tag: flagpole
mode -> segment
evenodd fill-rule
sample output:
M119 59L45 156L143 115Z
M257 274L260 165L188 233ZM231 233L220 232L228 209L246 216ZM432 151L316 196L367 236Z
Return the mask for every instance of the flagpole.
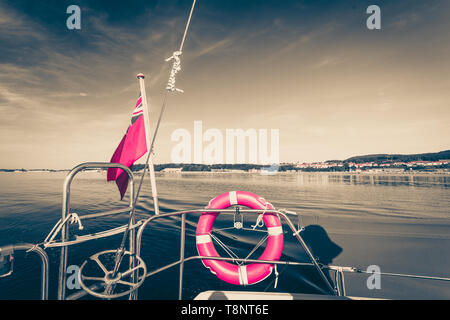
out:
M143 175L142 174L135 198L135 203L137 203L140 191L147 166L149 164L149 171L154 170L153 165L151 161L151 157L154 143L166 105L168 93L175 91L181 92L183 91L175 88L175 81L176 73L181 70L179 57L182 53L184 43L189 27L196 1L197 0L193 0L193 2L183 36L179 51L173 53L172 57L165 60L168 61L173 59L174 61L166 90L164 94L163 102L160 113L153 136L150 138L152 139L148 147L147 157ZM126 236L130 229L132 220L130 219L129 223L123 237L122 242L116 253L115 266L112 274L113 278L116 274L123 258L124 249ZM139 73L138 78L140 80L141 94L146 103L143 102L144 112L144 118L145 116L148 122L148 113L144 82L143 83L144 75ZM137 289L130 294L130 299L137 299ZM149 126L146 125L146 138L150 142L148 132ZM155 206L155 213L156 215L156 209L160 210L157 204L157 198L153 198L156 199ZM131 216L133 216L135 211L135 206L132 207ZM156 181L155 184L155 188L152 187L152 193L154 190L156 195ZM153 180L150 172L150 179L155 181L153 172ZM180 273L182 273L183 268L180 264Z
M150 134L150 130L149 113L147 100L145 88L144 78L146 77L141 73L137 75L138 80L139 78L140 90L142 99L144 119L145 125L145 131L148 151L150 154L148 158L149 171L149 175L151 184L152 195L154 203L154 209L155 215L159 215L159 208L157 191L155 173L152 157L151 151L150 149L151 145ZM145 169L144 172L145 175Z

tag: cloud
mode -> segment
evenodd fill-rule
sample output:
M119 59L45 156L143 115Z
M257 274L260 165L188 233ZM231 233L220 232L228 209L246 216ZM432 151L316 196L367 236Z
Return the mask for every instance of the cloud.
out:
M430 142L444 144L442 137L448 135L448 93L449 83L444 71L447 66L448 36L440 27L449 21L430 18L430 11L420 11L418 17L404 15L397 9L391 15L402 18L395 27L402 28L402 32L368 33L353 16L333 7L334 18L327 10L323 15L307 17L311 6L318 12L323 7L313 4L301 8L302 19L291 13L291 9L264 3L265 10L227 5L225 9L215 2L208 2L206 10L200 6L192 21L182 57L182 70L176 82L186 93L171 95L157 141L157 162L170 161L170 130L175 127L191 128L194 120L203 120L205 126L223 128L280 128L280 148L287 150L294 146L288 160L295 160L304 145L311 146L309 157L326 157L326 148L318 149L332 143L335 150L344 149L346 154L356 154L370 147L364 140L373 141L382 129L383 135L376 145L400 146L385 133L394 134L408 127L405 123L418 123L417 128L428 131L419 136L419 130L408 132L425 146ZM78 162L92 160L108 160L129 124L129 117L139 90L136 74L140 71L146 75L147 94L151 103L151 118L155 122L172 63L163 62L179 46L189 7L161 1L155 6L143 1L129 4L137 6L127 14L120 15L105 8L83 7L82 29L78 32L65 30L64 22L59 26L47 16L30 18L29 8L20 4L0 5L0 145L2 150L12 150L0 161L0 166L27 166L23 156L29 157L38 147L42 151L32 159L42 167L69 167ZM415 21L419 25L432 20L427 28L417 30L406 25ZM364 139L353 139L360 132L364 132Z
M312 65L311 66L312 69L318 69L329 66L332 66L343 62L342 58L341 60L340 58L327 56L328 57L323 57L318 60L317 62Z
M415 12L406 12L408 13L403 13L397 16L394 20L394 21L388 24L388 28L390 28L394 29L398 31L403 30L409 28L413 28L415 24L418 24L422 19L421 15L419 13Z
M46 39L46 29L42 25L35 23L24 15L9 7L4 4L0 4L0 39L14 39L22 41L20 42L25 42L31 39L38 41L42 41Z
M233 43L231 36L227 38L223 39L212 43L204 44L198 47L196 51L192 54L189 55L194 59L197 59L205 55L212 55L219 52L223 54L224 50Z
M288 54L295 50L301 52L299 47L305 46L313 41L317 40L328 35L334 31L338 25L334 22L329 22L316 29L312 29L308 31L303 30L300 34L296 34L295 36L290 38L282 38L285 43L282 47L268 56L261 60L261 64L268 64L273 62L274 60L279 59L284 55Z

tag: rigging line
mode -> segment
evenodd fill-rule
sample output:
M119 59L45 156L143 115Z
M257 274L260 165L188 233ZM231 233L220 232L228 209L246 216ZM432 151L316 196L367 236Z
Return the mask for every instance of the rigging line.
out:
M234 259L236 258L239 259L239 256L237 255L226 245L218 238L212 234L210 233L211 238L215 240L233 260ZM237 264L240 265L244 262L240 262L236 261Z
M136 194L134 204L130 216L129 222L127 228L124 233L122 240L121 245L117 250L116 254L115 265L113 272L113 276L115 276L118 270L118 268L122 260L126 238L130 228L131 224L132 217L134 216L136 204L138 199L141 188L146 171L149 165L149 160L150 156L153 151L153 147L154 143L160 124L164 111L165 111L168 94L169 90L166 90L164 96L163 102L157 124L153 134L151 143L149 149L144 168ZM193 0L193 4L192 5L187 23L184 32L180 46L180 51L182 50L190 24L193 12L197 0Z
M265 235L256 245L253 249L247 256L245 259L247 259L262 245L268 237L268 235Z
M158 120L153 134L151 144L150 142L149 152L147 156L143 174L140 181L136 195L135 199L135 203L137 203L142 183L143 183L143 178L149 165L149 160L150 156L153 151L154 143L156 137L159 129L162 117L165 111L168 97L168 90L166 90L164 95L163 102ZM193 0L193 2L188 19L181 42L179 51L182 51L186 37L190 24L193 12L197 0Z
M239 258L230 248L217 237L212 234L210 234L211 238L215 240L230 256L230 257L235 258Z
M185 29L180 46L179 51L182 51L184 44L188 29L189 29L190 23L192 16L193 12L196 2L196 0L193 0L193 3L190 12L189 16Z
M168 96L168 90L166 90L164 94L163 102L159 116L152 138L149 148L149 150L144 168L136 194L135 199L135 204L136 204L139 196L144 177L149 165L149 158L153 151L154 144L160 125L162 118L166 108ZM180 46L180 51L182 50L190 24L193 12L197 0L194 0L191 9L187 23L185 29ZM134 212L134 207L133 210Z
M166 89L164 96L163 104L161 110L155 130L152 139L144 168L144 170L140 180L134 201L132 210L130 214L130 218L126 229L122 238L121 244L119 248L117 249L116 254L115 263L112 275L115 276L122 261L126 239L131 226L132 218L135 213L136 204L138 199L145 175L149 165L149 159L152 152L155 139L165 108L168 95L168 91ZM111 293L115 286L112 288L107 288Z
M211 230L211 232L215 232L220 233L220 231L228 230L232 229L236 229L235 228L234 226L230 227L226 227L218 229L215 229L215 228Z

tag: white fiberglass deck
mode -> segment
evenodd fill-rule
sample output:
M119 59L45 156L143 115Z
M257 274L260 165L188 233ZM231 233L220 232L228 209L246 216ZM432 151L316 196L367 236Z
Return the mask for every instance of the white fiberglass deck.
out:
M195 297L194 300L380 300L378 299L359 297L355 297L333 296L329 295L307 294L289 293L267 292L260 292L238 291L218 291L211 290L202 292Z

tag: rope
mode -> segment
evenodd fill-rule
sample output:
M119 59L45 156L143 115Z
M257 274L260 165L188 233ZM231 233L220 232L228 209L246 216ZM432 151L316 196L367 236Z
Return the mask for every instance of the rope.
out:
M72 224L76 222L77 222L79 226L79 230L83 230L84 228L81 222L81 220L77 213L72 213L71 216L70 223Z
M274 279L267 285L263 291L266 292L272 284L272 283L276 282L276 284L274 284L274 288L276 288L278 279L284 272L287 269L288 265L286 264L285 263L284 267L281 272L278 273L276 268L275 270L275 279ZM275 264L275 269L277 265L278 264Z
M153 151L154 142L158 131L163 114L165 110L167 101L168 93L171 90L166 90L164 96L163 102L158 120L152 139L148 152L144 169L143 173L141 177L135 198L134 204L130 214L130 219L127 228L124 233L120 247L117 249L114 269L112 274L113 278L116 274L123 258L123 256L126 238L130 229L132 218L134 216L136 204L138 200L143 180L149 165L149 158ZM184 32L180 46L179 52L181 54L186 37L189 27L193 12L195 6L196 0L193 0L193 2L187 23ZM173 57L174 61L174 66L176 63L176 59L179 55L174 53ZM174 69L172 66L171 76ZM115 288L107 290L110 292ZM170 82L171 77L168 78ZM174 73L176 74L179 70Z
M72 224L76 222L78 223L78 226L79 230L83 230L84 228L81 222L81 220L77 213L70 213L64 220L60 219L58 221L47 236L43 242L44 247L46 247L51 243L52 243L54 239L60 231L64 225L65 224L69 221L71 225Z
M192 16L193 12L196 2L196 0L193 0L193 2L188 19L184 32L180 46L179 51L182 51L186 37L190 24L190 23Z
M210 233L211 238L215 240L226 252L233 260L233 262L238 263L236 264L240 265L244 262L239 262L234 260L235 258L239 259L239 256L237 255L227 246L218 238L212 234Z
M179 55L180 56L181 56L184 44L189 27L193 12L196 2L196 0L194 0L191 8L187 23L186 24L184 32L179 49L178 51L174 51L171 57L170 57L165 60L167 62L171 60L174 60L173 64L168 83L166 88L167 90L172 92L174 91L182 93L184 92L183 90L175 88L176 76L176 75L180 70L181 72L181 63Z
M182 51L175 51L172 56L166 59L165 61L167 62L171 60L174 60L172 68L166 88L167 90L172 92L176 91L177 92L183 93L184 91L175 87L176 78L176 74L180 71L181 71L181 61L179 56L182 54Z
M279 274L277 270L277 264L275 264L274 266L275 280L274 287L276 290L278 281Z
M247 256L245 259L248 259L251 255L252 254L263 244L268 237L268 235L267 235L261 239L253 249Z
M194 0L191 8L187 23L186 24L184 32L180 46L178 51L174 51L171 57L167 58L165 61L167 62L171 60L174 60L171 71L167 86L166 87L167 90L172 92L176 91L177 92L183 93L184 91L175 87L176 77L177 73L182 70L181 69L181 62L180 57L182 53L183 48L187 33L188 29L189 29L190 23L195 5L196 4L196 0Z
M251 225L253 230L255 230L257 226L258 227L262 227L264 226L263 217L267 210L268 210L270 203L266 202L266 205L264 211L260 214L258 216L255 225Z
M135 199L135 203L137 203L144 177L148 166L150 155L153 151L154 142L158 132L163 115L165 111L168 97L168 93L171 90L166 90L164 94L162 106L154 132L152 136L152 140L150 144L149 151L146 160L143 173L138 187ZM177 51L182 52L183 47L184 43L190 23L193 11L195 6L196 0L194 0L191 9L189 16L182 39L179 50ZM169 78L170 81L170 75ZM133 210L134 212L134 207Z

